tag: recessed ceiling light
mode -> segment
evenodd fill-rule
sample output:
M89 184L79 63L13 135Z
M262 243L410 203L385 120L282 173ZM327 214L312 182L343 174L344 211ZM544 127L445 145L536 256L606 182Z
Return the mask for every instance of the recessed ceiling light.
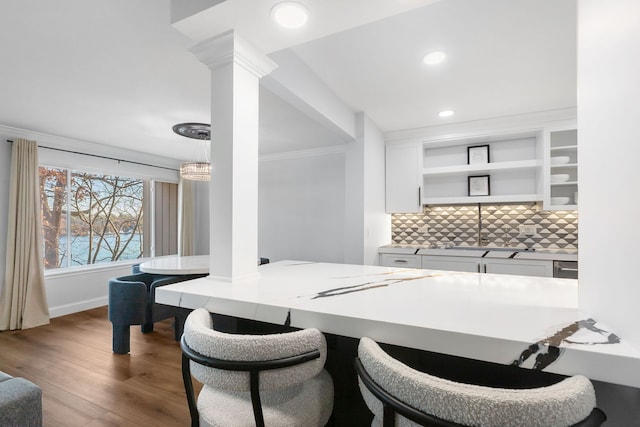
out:
M283 2L274 6L271 11L272 18L281 26L290 29L294 29L299 28L305 25L308 19L308 9L302 4L295 2Z
M425 64L430 65L434 65L438 64L442 62L446 59L446 53L441 51L434 51L424 56L423 61Z
M454 115L455 112L452 110L445 110L438 113L439 118L440 117L449 117L453 115Z

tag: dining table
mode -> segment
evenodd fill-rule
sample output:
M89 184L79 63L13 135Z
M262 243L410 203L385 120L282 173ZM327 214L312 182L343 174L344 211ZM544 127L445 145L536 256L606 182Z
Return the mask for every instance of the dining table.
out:
M158 257L142 262L139 266L140 271L151 274L168 275L193 275L208 274L209 270L209 255L186 256L173 255L169 256Z

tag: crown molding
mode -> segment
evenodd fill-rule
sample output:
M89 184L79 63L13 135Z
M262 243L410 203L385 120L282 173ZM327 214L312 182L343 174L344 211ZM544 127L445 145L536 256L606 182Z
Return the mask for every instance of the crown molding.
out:
M277 68L277 64L240 36L234 30L230 30L219 35L206 40L194 46L190 50L196 57L199 60L211 69L215 69L233 62L241 66L259 78L269 74Z

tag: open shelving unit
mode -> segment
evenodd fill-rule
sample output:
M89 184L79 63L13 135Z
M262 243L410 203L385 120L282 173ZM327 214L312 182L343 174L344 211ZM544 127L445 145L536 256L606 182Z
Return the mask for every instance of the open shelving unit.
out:
M577 130L574 125L566 127L547 130L545 133L545 150L546 156L545 161L546 165L545 172L545 188L544 209L549 210L576 210L578 205L577 201L578 185L578 147ZM551 176L556 174L565 174L569 175L569 179L563 182L551 183ZM551 159L558 156L565 156L569 158L568 163L562 164L551 164ZM553 204L551 199L556 197L568 197L570 201L566 204Z
M541 202L544 210L576 210L578 186L578 147L576 121L568 121L548 127L497 134L458 136L460 137L408 141L387 146L385 164L386 172L386 211L390 213L421 213L424 205L445 205L460 204ZM489 176L489 194L469 196L469 176ZM489 146L489 162L469 164L467 147ZM552 174L566 174L569 178L563 182L551 183ZM566 163L551 165L551 157L568 156ZM569 197L567 204L551 204L553 197Z
M422 203L431 205L447 204L501 203L541 201L543 197L542 175L543 157L538 133L531 132L526 134L494 136L483 139L475 138L433 143L423 142L422 197ZM490 184L489 195L477 196L469 196L468 176L489 175ZM481 164L468 164L467 147L489 144L489 162Z

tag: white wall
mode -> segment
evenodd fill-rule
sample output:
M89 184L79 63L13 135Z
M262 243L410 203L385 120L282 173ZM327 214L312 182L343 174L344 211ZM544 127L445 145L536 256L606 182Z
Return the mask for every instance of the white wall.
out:
M640 320L637 257L640 238L640 204L638 200L640 180L640 127L638 121L640 106L640 28L640 2L633 0L602 1L598 0L580 0L578 10L578 105L580 214L579 218L580 238L580 287L579 306L620 335L640 346Z
M365 179L364 196L364 222L363 263L367 265L378 265L378 247L391 243L391 215L385 213L385 143L383 135L372 121L363 114L357 117L357 124L362 127L365 138L364 163L364 175Z
M50 314L52 318L107 305L108 301L108 282L110 278L131 274L131 265L135 262L127 262L116 266L97 266L90 270L72 271L45 273L45 286Z
M277 155L263 156L259 162L258 249L259 256L269 258L272 262L286 259L342 263L344 259L343 240L344 223L345 178L344 153L341 147L327 149L315 150Z
M363 113L357 113L356 118L356 140L346 143L345 164L346 173L345 190L345 230L344 235L345 263L377 265L377 247L390 243L391 239L391 216L385 213L385 142L382 134L371 120Z
M364 173L365 169L364 164L364 157L365 141L362 126L359 126L356 139L346 144L345 161L345 209L344 214L345 218L344 233L344 262L350 264L364 264L363 241L364 243L364 226L363 222L364 202L365 197L364 192L365 184ZM362 120L357 120L361 124Z

